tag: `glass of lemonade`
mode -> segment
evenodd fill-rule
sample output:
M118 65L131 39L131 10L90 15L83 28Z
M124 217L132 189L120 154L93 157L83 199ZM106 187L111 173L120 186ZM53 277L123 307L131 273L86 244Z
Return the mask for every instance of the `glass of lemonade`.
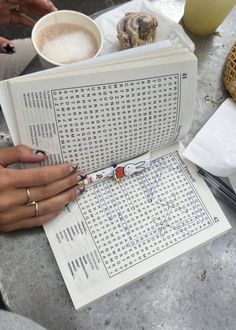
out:
M186 27L191 31L196 34L203 35L207 35L214 32L216 29L223 21L232 9L236 3L236 0L186 0L183 21Z

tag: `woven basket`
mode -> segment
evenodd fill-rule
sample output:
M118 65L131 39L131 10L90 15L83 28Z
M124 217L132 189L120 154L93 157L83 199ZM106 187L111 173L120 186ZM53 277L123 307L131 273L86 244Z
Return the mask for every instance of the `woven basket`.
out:
M235 43L232 48L227 58L226 64L226 68L224 77L224 81L226 88L233 99L236 101L236 43Z

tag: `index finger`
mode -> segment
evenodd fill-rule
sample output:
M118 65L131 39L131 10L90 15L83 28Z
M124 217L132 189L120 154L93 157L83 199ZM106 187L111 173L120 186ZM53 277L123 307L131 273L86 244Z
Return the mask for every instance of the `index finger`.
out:
M20 3L20 7L25 6L32 6L39 9L39 8L47 11L48 13L54 11L58 9L54 6L54 4L49 0L21 0ZM13 1L17 1L16 4L19 4L19 1L17 0L10 0Z
M47 0L7 0L8 5L9 4L16 5L20 5L20 7L26 5L32 5L36 7L39 7L45 9L50 10L54 9L55 10L57 9L52 2L53 1Z
M10 187L21 188L37 186L44 185L56 181L65 177L71 174L76 170L77 166L72 163L67 163L59 165L53 165L40 168L20 169L6 169L6 179Z
M27 27L31 27L32 28L34 26L35 22L32 18L29 17L24 14L20 13L15 13L17 14L11 14L9 20L9 24L21 24Z

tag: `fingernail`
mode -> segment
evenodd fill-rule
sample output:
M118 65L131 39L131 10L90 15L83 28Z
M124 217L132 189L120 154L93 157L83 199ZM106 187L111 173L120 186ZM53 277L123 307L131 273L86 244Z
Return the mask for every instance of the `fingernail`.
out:
M44 156L48 156L48 155L45 151L41 150L33 150L33 154L40 157Z
M77 164L73 164L73 162L70 166L70 172L75 172L77 169Z
M5 43L0 46L1 52L7 54L11 54L15 53L15 47L13 43L7 42L9 43Z
M53 3L49 0L46 0L47 4L50 5L51 8L55 10L57 10L57 9Z
M79 181L78 183L78 187L81 193L82 192L85 190L85 186L84 181Z

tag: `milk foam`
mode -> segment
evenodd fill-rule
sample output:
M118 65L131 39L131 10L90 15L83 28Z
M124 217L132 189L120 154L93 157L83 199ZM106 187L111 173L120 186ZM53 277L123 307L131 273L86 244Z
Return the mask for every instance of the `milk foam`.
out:
M38 35L37 41L39 49L43 55L44 55L49 59L55 62L63 64L75 62L81 60L92 57L97 53L98 47L97 42L94 36L87 30L79 26L74 24L62 23L56 23L58 24L51 25L41 30Z

